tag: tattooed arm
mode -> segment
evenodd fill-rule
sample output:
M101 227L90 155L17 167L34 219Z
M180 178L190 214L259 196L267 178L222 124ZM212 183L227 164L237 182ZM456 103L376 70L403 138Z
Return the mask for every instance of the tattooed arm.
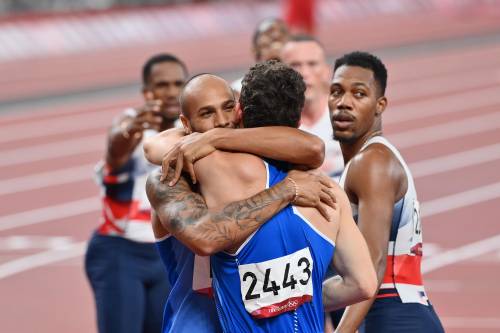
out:
M333 206L334 196L325 199L324 193L329 191L327 181L323 176L307 172L293 171L288 174L297 185L287 178L274 186L259 193L249 198L228 204L219 211L215 212L209 211L203 197L199 194L192 191L187 181L182 176L176 185L172 186L159 181L162 174L158 171L149 175L146 187L147 195L152 206L163 227L194 252L199 255L210 255L225 249L229 249L242 242L264 223L295 199L294 204L305 206L316 206L321 200ZM174 171L170 168L169 173Z

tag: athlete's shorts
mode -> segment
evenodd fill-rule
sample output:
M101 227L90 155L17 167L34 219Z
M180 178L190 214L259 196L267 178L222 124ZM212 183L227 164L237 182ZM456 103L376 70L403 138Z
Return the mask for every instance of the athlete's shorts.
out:
M402 303L399 297L389 297L387 298L377 299L372 306L362 325L359 330L360 333L377 333L381 332L388 333L445 333L440 321L431 304L427 306L417 303Z
M161 332L161 328L163 308L170 290L170 286L164 266L153 243L138 243L119 237L94 234L90 240L85 259L85 269L94 293L97 316L98 331L102 333L107 332L131 333L150 332Z

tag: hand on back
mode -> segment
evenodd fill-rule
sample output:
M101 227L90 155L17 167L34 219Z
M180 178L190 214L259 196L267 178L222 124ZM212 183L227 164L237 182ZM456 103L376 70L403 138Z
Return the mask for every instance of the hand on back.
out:
M180 178L182 170L188 172L194 185L197 182L194 170L194 163L200 159L210 154L217 149L212 145L209 133L199 133L195 132L183 137L164 157L162 163L162 170L168 170L168 166L175 161L175 171L172 179L168 179L169 185L174 186ZM162 181L167 178L166 172L163 172Z
M330 222L338 220L338 209L336 193L339 188L337 184L331 179L317 170L303 171L293 170L288 173L288 178L290 178L293 185L296 186L296 195L294 200L292 203L297 206L316 208L323 217Z

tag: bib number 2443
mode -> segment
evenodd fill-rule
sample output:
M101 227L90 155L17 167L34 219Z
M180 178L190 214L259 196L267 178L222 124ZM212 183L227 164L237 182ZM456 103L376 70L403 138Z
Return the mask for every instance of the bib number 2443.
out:
M294 309L304 302L312 299L313 292L312 279L313 261L308 247L291 254L264 262L241 265L239 267L242 299L247 310L254 315L255 312L260 313L267 308L271 309L269 315L263 317L273 316L286 311Z

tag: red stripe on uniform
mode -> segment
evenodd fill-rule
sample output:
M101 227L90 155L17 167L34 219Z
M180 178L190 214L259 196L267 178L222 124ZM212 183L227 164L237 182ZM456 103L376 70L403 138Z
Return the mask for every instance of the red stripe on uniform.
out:
M396 297L399 296L398 293L391 293L389 294L381 294L376 296L377 299L382 298L392 297Z
M211 287L206 288L198 289L194 290L194 292L207 296L211 298L213 298L214 295L213 290Z
M423 284L421 272L420 268L422 256L402 255L396 256L387 256L387 263L386 270L384 276L383 283L400 283L416 285L421 285Z
M312 295L304 295L300 297L294 297L290 298L278 303L263 307L252 312L251 315L256 318L268 318L276 316L285 312L292 311L296 309L301 305L312 300Z

